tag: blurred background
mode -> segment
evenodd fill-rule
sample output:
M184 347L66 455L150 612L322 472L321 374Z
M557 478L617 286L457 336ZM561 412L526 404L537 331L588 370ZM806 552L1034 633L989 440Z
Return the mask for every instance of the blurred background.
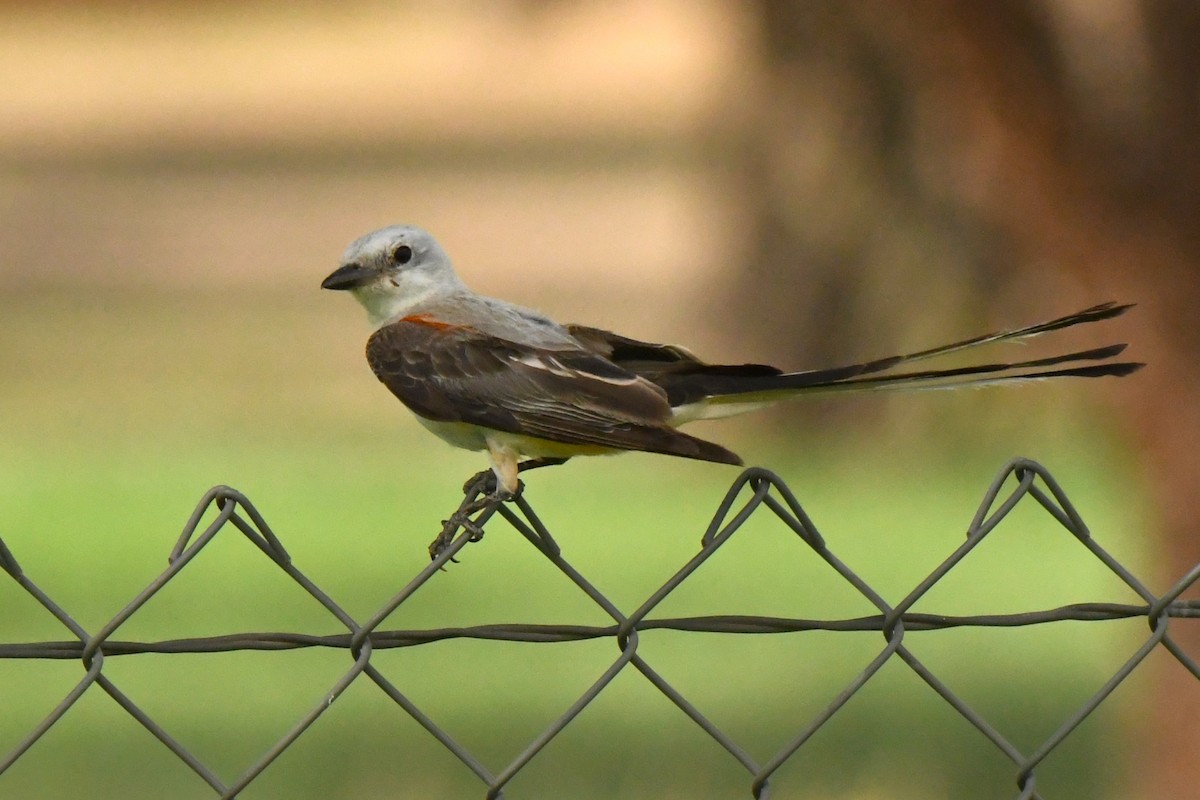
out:
M305 572L357 617L366 618L426 563L425 547L482 460L430 438L373 378L361 353L369 327L357 304L317 288L353 237L401 220L432 229L473 289L653 341L681 341L708 359L813 367L883 355L1060 315L1110 298L1140 305L1120 321L1062 336L1064 348L1124 341L1151 367L1130 378L991 391L820 400L697 429L788 480L838 555L894 603L955 548L993 474L1018 454L1052 469L1104 546L1161 592L1200 559L1195 531L1200 435L1196 262L1200 244L1200 6L1186 0L740 2L734 0L250 3L9 2L0 12L0 531L29 576L94 631L156 575L191 508L210 485L227 482L253 499ZM582 461L531 476L528 494L573 563L622 608L632 610L691 555L734 470L632 454ZM1012 797L1013 767L902 665L893 664L777 774L775 797L871 798ZM231 780L275 741L348 666L341 652L110 658L104 672L206 763ZM625 674L509 786L512 797L745 797L741 769L638 676ZM429 714L499 770L612 662L611 643L561 646L458 642L377 654L375 662ZM880 650L878 636L741 637L646 635L643 656L759 759L766 760ZM932 632L905 642L1018 746L1033 750L1131 654L1145 631L1136 621L1041 631ZM1187 797L1199 779L1200 689L1176 661L1157 653L1039 769L1039 789L1052 798ZM248 797L466 797L481 794L474 777L374 688L360 681L244 795ZM212 792L95 688L0 780L0 797L61 798L87 780L91 797L208 798ZM116 635L150 640L253 629L336 633L338 625L245 542L224 535ZM1002 612L1134 597L1062 532L1030 510L918 604L918 612ZM508 530L498 526L384 624L394 628L516 621L603 624L603 615ZM673 595L661 613L856 616L872 609L766 521ZM0 661L0 752L13 747L79 679L79 665ZM70 638L15 584L0 580L0 637L11 642ZM1200 641L1176 632L1195 658Z

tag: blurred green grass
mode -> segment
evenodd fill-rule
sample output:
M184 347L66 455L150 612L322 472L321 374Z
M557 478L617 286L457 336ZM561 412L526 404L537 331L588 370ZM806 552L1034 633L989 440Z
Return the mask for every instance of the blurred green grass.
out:
M305 573L357 618L367 617L426 564L425 547L481 457L453 451L420 430L373 380L360 354L365 332L356 310L315 293L151 292L65 288L27 292L2 304L0 533L30 576L86 627L95 631L156 575L196 500L213 483L232 484L256 504ZM938 435L887 433L886 427L796 431L766 416L771 436L753 435L753 424L707 430L788 481L837 554L893 603L957 546L987 484L1008 457L1020 454L1046 461L1106 546L1140 574L1151 557L1135 534L1143 507L1123 468L1123 452L1056 387L1036 387L1049 412L1027 416L1027 396L907 399L951 416ZM623 610L632 610L695 552L700 534L736 472L724 467L633 455L571 464L531 476L528 496L576 567ZM891 664L777 774L775 797L1007 797L1014 793L1011 767L903 665ZM208 765L232 780L311 706L349 665L340 651L111 657L105 673ZM647 632L638 652L757 758L764 760L844 687L883 645L879 636L812 634L751 637ZM612 642L547 645L455 641L375 654L374 662L423 709L496 770L514 756L617 657ZM733 761L629 668L510 785L512 797L743 797L747 782ZM951 631L909 635L913 651L1019 746L1033 748L1114 671L1143 633L1137 622L1007 631ZM361 680L247 792L245 797L471 797L483 793L468 772L368 682ZM0 780L2 797L71 797L85 779L90 797L209 797L212 792L95 688ZM337 624L251 545L228 531L115 634L118 639L153 639L247 631L338 632ZM964 613L1028 610L1077 601L1133 598L1033 506L1025 507L918 605L916 611ZM404 604L383 626L401 628L518 621L604 624L605 615L503 524L492 524L486 538ZM807 617L868 615L873 609L767 516L761 514L656 611L656 615L765 614ZM1105 797L1123 774L1114 732L1137 692L1136 682L1093 716L1038 772L1049 797ZM81 675L78 664L0 661L0 750L6 750L51 709ZM12 582L0 581L5 641L61 640L69 636Z

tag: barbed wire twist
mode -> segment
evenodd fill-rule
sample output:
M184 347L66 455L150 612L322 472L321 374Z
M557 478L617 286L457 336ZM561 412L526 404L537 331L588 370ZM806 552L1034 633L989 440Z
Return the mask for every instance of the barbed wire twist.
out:
M201 498L169 556L168 567L95 633L89 633L28 577L0 538L0 567L72 634L70 641L0 642L0 659L79 659L85 675L41 722L0 759L0 789L4 773L95 685L101 688L225 800L235 798L320 717L351 683L365 676L455 756L486 786L486 798L503 798L506 785L625 669L632 667L726 751L749 774L752 797L770 798L770 777L892 659L899 659L1013 763L1018 800L1038 797L1035 770L1157 647L1165 649L1199 680L1200 667L1170 636L1171 620L1200 617L1200 601L1179 599L1200 577L1199 563L1161 594L1155 594L1098 543L1055 479L1038 463L1020 458L1010 461L990 484L961 544L896 604L890 604L833 553L788 486L775 473L759 468L747 469L732 483L703 534L699 551L631 613L622 612L564 558L558 545L522 493L509 504L488 506L453 536L434 559L370 617L360 623L294 565L286 549L251 502L235 489L217 485ZM221 779L104 675L105 658L137 654L291 650L314 647L345 649L352 664L281 738L231 782ZM882 648L848 684L764 763L755 760L654 669L638 651L640 632L659 629L726 634L798 633L808 631L879 631L885 639ZM374 651L463 638L539 643L613 638L619 654L578 698L502 769L492 771L419 708L370 662ZM1114 674L1031 753L1022 752L941 681L903 642L907 633L956 627L1013 627L1069 621L1094 621L1146 618L1150 633ZM1094 602L1020 613L956 616L911 612L912 606L967 556L1023 501L1035 502L1144 602L1137 604ZM232 526L336 618L346 632L326 635L249 632L151 642L115 640L114 633L197 556L218 534ZM417 630L378 630L379 625L468 545L497 513L613 620L610 625L498 624ZM814 619L728 615L671 618L650 616L666 598L716 552L756 513L769 513L797 535L797 539L878 610L878 614L844 619ZM201 522L214 510L216 516L201 530Z

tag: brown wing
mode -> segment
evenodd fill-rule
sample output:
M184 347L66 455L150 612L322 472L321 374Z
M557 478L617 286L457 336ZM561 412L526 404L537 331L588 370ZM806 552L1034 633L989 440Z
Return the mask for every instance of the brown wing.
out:
M550 350L526 346L482 333L470 327L449 326L419 318L407 318L378 329L367 342L367 359L378 378L412 411L431 420L477 424L484 427L558 442L657 452L726 463L741 463L732 452L669 428L671 410L664 390L601 356L585 350Z
M771 378L782 375L782 370L772 366L760 364L745 364L731 365L706 363L682 346L647 342L633 339L602 329L575 324L567 325L568 332L586 349L652 382L665 392L672 408L712 395L707 390L708 379L724 379L736 382L746 378Z

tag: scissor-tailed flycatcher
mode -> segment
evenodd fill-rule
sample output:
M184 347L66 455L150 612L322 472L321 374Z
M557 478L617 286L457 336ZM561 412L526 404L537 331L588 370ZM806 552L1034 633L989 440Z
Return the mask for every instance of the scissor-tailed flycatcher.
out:
M367 342L367 358L377 377L433 432L454 446L488 452L500 492L516 493L521 459L556 462L575 456L637 450L738 465L742 459L722 446L677 431L677 426L698 419L728 416L801 394L836 391L973 386L1059 377L1125 376L1143 366L1139 363L1111 361L1126 347L1120 344L1027 361L933 370L899 371L900 366L994 342L1009 341L1117 316L1131 306L1108 303L1028 327L984 335L919 352L835 368L786 373L769 365L708 365L682 347L633 340L598 328L559 324L537 312L473 293L457 276L447 255L428 232L405 224L381 229L351 243L340 266L321 283L324 289L349 290L366 309L376 329Z

